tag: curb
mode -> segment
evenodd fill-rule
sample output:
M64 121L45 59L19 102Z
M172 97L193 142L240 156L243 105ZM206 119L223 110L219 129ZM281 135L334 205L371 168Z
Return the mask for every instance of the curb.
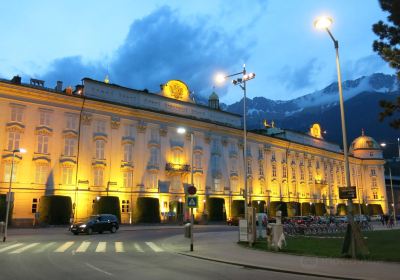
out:
M302 272L289 270L265 266L260 266L241 263L240 263L229 261L219 259L215 259L207 257L193 255L185 253L178 252L178 254L185 256L199 259L209 261L232 265L239 266L246 268L253 269L263 270L282 273L298 275L325 278L334 279L357 280L363 280L366 278L358 278L346 276L335 276L319 273Z

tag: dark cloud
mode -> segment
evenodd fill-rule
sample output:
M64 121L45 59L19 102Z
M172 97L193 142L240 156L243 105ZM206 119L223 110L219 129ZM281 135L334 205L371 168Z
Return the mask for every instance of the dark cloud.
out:
M239 46L231 35L220 31L209 23L209 19L200 17L191 20L191 24L184 22L178 12L168 7L161 7L143 19L134 21L124 42L113 56L109 66L110 82L138 89L146 88L152 91L159 91L159 85L171 79L179 79L187 83L191 90L201 94L208 95L212 89L212 75L219 69L231 69L237 66L238 61L246 61L251 50L248 44ZM104 66L100 63L85 64L80 57L68 57L59 59L53 62L49 71L42 76L47 80L55 81L60 79L68 81L78 81L85 76L100 80L104 79L106 71ZM234 37L241 36L235 32Z
M316 74L321 70L322 66L320 62L316 58L312 58L306 63L300 67L296 68L291 67L287 65L282 68L278 77L279 81L283 83L287 89L292 90L297 90L306 88L313 85Z

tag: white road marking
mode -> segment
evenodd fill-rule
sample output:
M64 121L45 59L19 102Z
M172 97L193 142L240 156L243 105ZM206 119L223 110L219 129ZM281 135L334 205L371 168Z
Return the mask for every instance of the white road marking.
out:
M73 241L71 241L64 243L64 244L57 248L54 252L55 252L59 253L64 252L70 248L74 243Z
M87 266L97 271L105 274L109 276L112 276L112 274L99 268L88 263L86 263Z
M95 251L96 252L106 252L106 244L108 243L104 242L99 242L97 247Z
M18 254L23 252L38 245L39 244L41 243L33 243L31 244L30 244L26 246L19 248L9 253L10 254Z
M91 243L92 242L88 242L84 241L85 242L82 242L80 246L79 246L75 252L77 253L81 253L86 252L86 251L90 245Z
M50 247L56 243L57 242L51 242L49 243L45 245L44 245L38 249L33 252L35 253L41 253L43 252Z
M143 250L138 243L134 243L134 246L137 251L143 253L144 251Z
M115 250L117 253L121 253L125 252L124 247L122 242L115 242Z
M18 243L11 245L4 248L2 248L0 249L0 253L3 252L4 252L11 249L18 247L23 245L25 243Z
M157 252L161 252L165 251L152 242L145 242L147 246L148 245L153 251Z

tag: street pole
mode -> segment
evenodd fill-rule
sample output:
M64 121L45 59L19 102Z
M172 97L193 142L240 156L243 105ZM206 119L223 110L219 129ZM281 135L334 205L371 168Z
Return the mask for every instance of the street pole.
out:
M393 184L392 179L391 168L389 165L389 173L391 189L392 202L393 206L393 212L394 224L396 227L397 223L396 219L395 204L394 197Z
M400 160L400 138L397 138L398 150L398 157Z
M20 150L13 150L12 155L12 160L10 176L9 185L8 195L6 212L6 216L5 227L4 231L3 242L5 242L7 238L7 234L9 218L9 214L12 195L12 181L13 175L14 163L15 153L19 151Z
M246 113L246 81L244 81L243 84L244 99L243 104L243 129L244 147L243 151L244 155L244 184L245 188L244 192L245 204L245 218L247 221L248 217L248 190L247 175L248 177L247 170L248 166L247 159L247 134ZM245 65L243 65L243 75L246 75L246 72Z
M193 232L194 228L194 223L193 206L190 210L191 220L190 219L191 224L190 237L191 241L190 246L190 251L193 251L194 236ZM190 141L191 139L191 183L192 187L194 183L193 176L193 155L194 146L193 148L194 142L194 135L192 131L190 135L191 136Z

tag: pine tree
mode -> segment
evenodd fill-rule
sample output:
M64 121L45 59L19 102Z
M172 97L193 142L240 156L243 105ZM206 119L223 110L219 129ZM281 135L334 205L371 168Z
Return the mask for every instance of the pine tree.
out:
M380 21L373 25L373 31L380 39L373 42L373 50L379 54L384 60L388 62L390 66L396 70L397 77L400 81L400 0L379 0L382 10L388 12L387 22ZM385 110L380 113L380 120L382 121L387 117L392 117L395 112L400 112L400 96L395 103L385 100L380 101L380 106ZM400 128L400 119L395 119L389 123L393 128Z

